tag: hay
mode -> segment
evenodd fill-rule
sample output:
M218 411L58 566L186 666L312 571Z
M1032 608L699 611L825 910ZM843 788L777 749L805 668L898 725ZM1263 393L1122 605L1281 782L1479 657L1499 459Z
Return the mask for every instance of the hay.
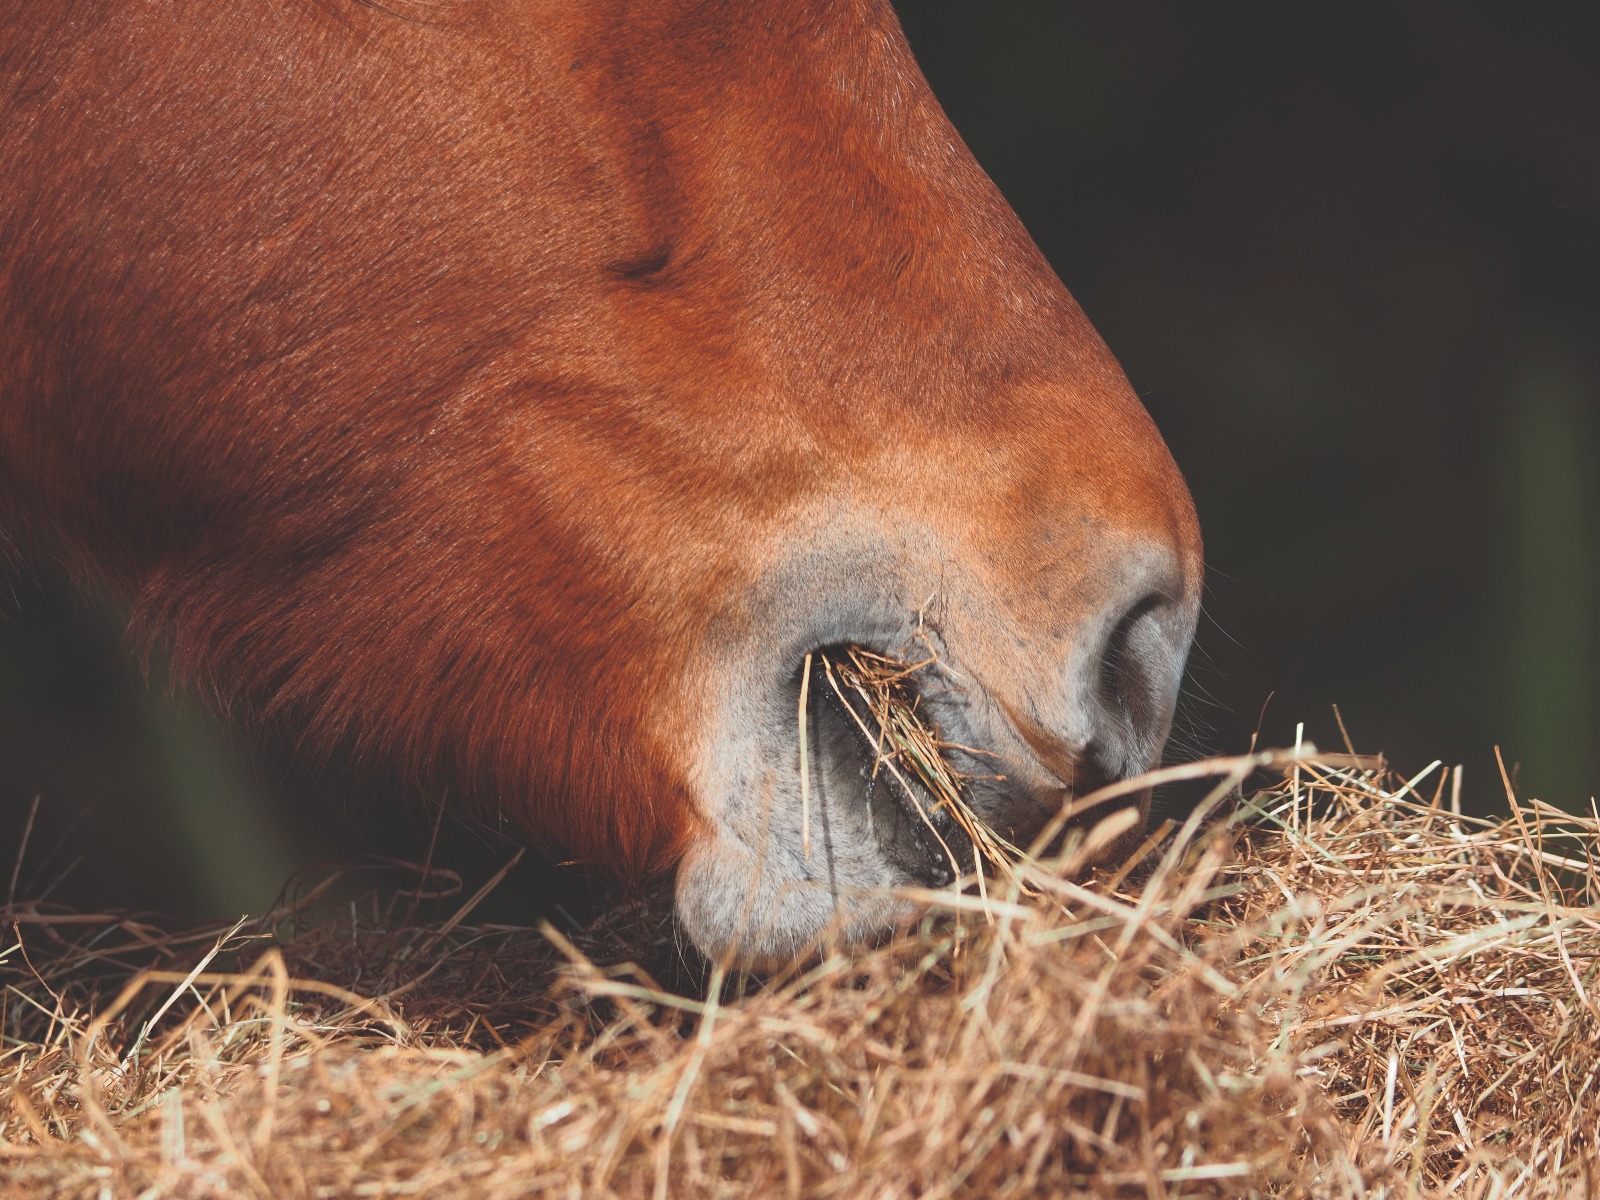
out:
M973 748L948 744L922 708L922 693L914 684L914 676L930 673L939 663L936 654L916 663L907 663L852 646L832 655L822 654L821 665L827 685L874 752L873 779L886 774L915 808L956 876L964 875L968 866L983 868L974 877L981 894L988 895L983 871L991 871L1004 881L1018 883L1021 893L1032 894L1015 869L1027 855L988 826L967 802L968 777L952 768L946 753L953 748L980 755ZM939 831L937 818L945 815L972 848L976 860L968 865ZM920 795L929 799L925 808Z
M1194 819L1153 839L1137 869L1075 881L1050 865L1021 861L980 898L938 892L939 911L884 947L805 964L769 981L727 979L682 960L661 905L622 909L578 937L472 924L469 906L429 908L415 897L332 906L316 897L230 929L178 932L133 919L15 906L0 959L0 1191L26 1197L238 1196L1135 1197L1575 1197L1600 1195L1595 1149L1600 1128L1600 918L1593 871L1600 821L1516 800L1497 823L1460 817L1443 798L1354 759L1319 760L1308 751L1213 762L1219 786ZM1237 798L1251 770L1276 766L1283 782Z

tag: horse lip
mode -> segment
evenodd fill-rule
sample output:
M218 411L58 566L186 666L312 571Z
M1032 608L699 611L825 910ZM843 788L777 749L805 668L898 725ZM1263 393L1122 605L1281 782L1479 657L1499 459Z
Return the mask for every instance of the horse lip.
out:
M1041 852L1048 854L1071 829L1091 825L1122 807L1148 808L1150 789L1106 799L1084 808L1081 802L1102 789L1137 773L1120 771L1105 764L1093 739L1081 747L1071 747L1020 711L1001 691L987 687L979 676L964 668L962 674L967 692L986 698L1001 719L986 740L1009 742L1009 752L996 755L1004 770L1013 775L1007 785L993 790L978 788L971 797L975 815L1019 848L1026 849L1057 816L1068 813L1064 827ZM983 804L986 792L991 804Z
M1033 755L1037 762L1056 778L1066 795L1063 802L1070 803L1075 796L1091 790L1081 787L1083 771L1081 757L1065 749L1057 739L1053 738L1003 697L983 688L1015 734Z
M974 846L951 815L904 772L888 769L888 762L845 700L836 692L819 653L812 667L811 689L816 690L845 729L860 758L860 770L865 789L863 799L870 806L878 792L886 792L903 817L916 862L906 864L922 885L944 887L977 866ZM909 848L902 843L892 848L902 853ZM907 684L915 689L915 682L908 679ZM880 839L880 848L889 850Z

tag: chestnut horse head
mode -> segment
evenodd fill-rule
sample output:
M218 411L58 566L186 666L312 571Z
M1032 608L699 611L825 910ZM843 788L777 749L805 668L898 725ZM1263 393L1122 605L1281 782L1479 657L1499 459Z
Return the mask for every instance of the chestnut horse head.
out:
M1075 793L1154 765L1167 734L1201 589L1199 530L1184 481L1121 370L936 105L885 0L663 0L656 4L229 0L207 16L178 3L65 0L46 14L18 5L0 23L0 535L63 556L125 605L139 634L169 647L180 672L242 719L287 730L313 754L355 754L515 825L523 835L631 878L676 866L679 915L701 949L759 959L791 954L831 924L864 938L902 916L887 888L937 876L903 818L873 809L864 772L872 752L825 706L811 720L810 854L802 852L797 705L807 653L848 643L896 655L936 650L945 669L923 699L947 738L981 754L974 805L995 826L1025 837Z

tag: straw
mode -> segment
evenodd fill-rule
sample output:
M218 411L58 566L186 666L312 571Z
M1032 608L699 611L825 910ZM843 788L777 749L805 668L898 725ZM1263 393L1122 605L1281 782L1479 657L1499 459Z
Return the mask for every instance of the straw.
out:
M768 980L724 980L682 953L665 896L605 912L591 927L555 932L473 923L472 907L430 900L402 919L428 881L382 876L353 904L321 900L206 929L113 913L79 914L20 898L3 915L0 987L0 1195L23 1197L221 1196L1018 1197L1580 1197L1600 1194L1600 910L1595 871L1600 819L1509 795L1501 819L1463 817L1446 794L1458 775L1437 773L1438 794L1371 761L1280 752L1265 759L1288 777L1153 838L1139 864L1077 877L1021 865L1032 892L982 899L943 888L925 920L885 944L827 956ZM942 803L939 761L884 732L884 757ZM833 663L839 689L865 706L885 666L851 677ZM1244 758L1193 768L1231 780Z

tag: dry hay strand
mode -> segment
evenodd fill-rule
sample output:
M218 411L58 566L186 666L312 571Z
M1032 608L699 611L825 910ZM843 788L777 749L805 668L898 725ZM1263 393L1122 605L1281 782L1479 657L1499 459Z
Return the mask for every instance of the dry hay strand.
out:
M941 665L936 654L912 664L853 646L820 659L826 683L873 750L872 780L885 773L892 777L915 809L957 876L965 874L960 857L937 827L935 819L943 813L960 832L975 854L974 884L986 896L986 871L1008 882L1019 882L1015 868L1027 855L991 828L972 808L966 796L970 777L954 769L946 754L954 748L978 756L985 752L947 742L922 709L922 694L914 685L914 678ZM912 779L926 792L931 802L924 810Z
M1218 776L1216 790L1185 824L1153 839L1138 870L1074 879L1054 862L1020 861L981 898L955 890L933 893L928 917L884 946L805 962L769 979L661 978L680 963L660 910L629 909L581 937L472 924L464 909L403 923L377 904L319 912L313 901L228 929L174 933L137 921L16 906L0 961L0 1188L24 1197L172 1196L1015 1197L1579 1197L1600 1194L1595 1148L1600 1126L1600 916L1593 873L1600 821L1513 799L1507 819L1472 821L1367 761L1302 751L1226 759L1164 773ZM1256 769L1283 771L1282 783L1241 795Z

